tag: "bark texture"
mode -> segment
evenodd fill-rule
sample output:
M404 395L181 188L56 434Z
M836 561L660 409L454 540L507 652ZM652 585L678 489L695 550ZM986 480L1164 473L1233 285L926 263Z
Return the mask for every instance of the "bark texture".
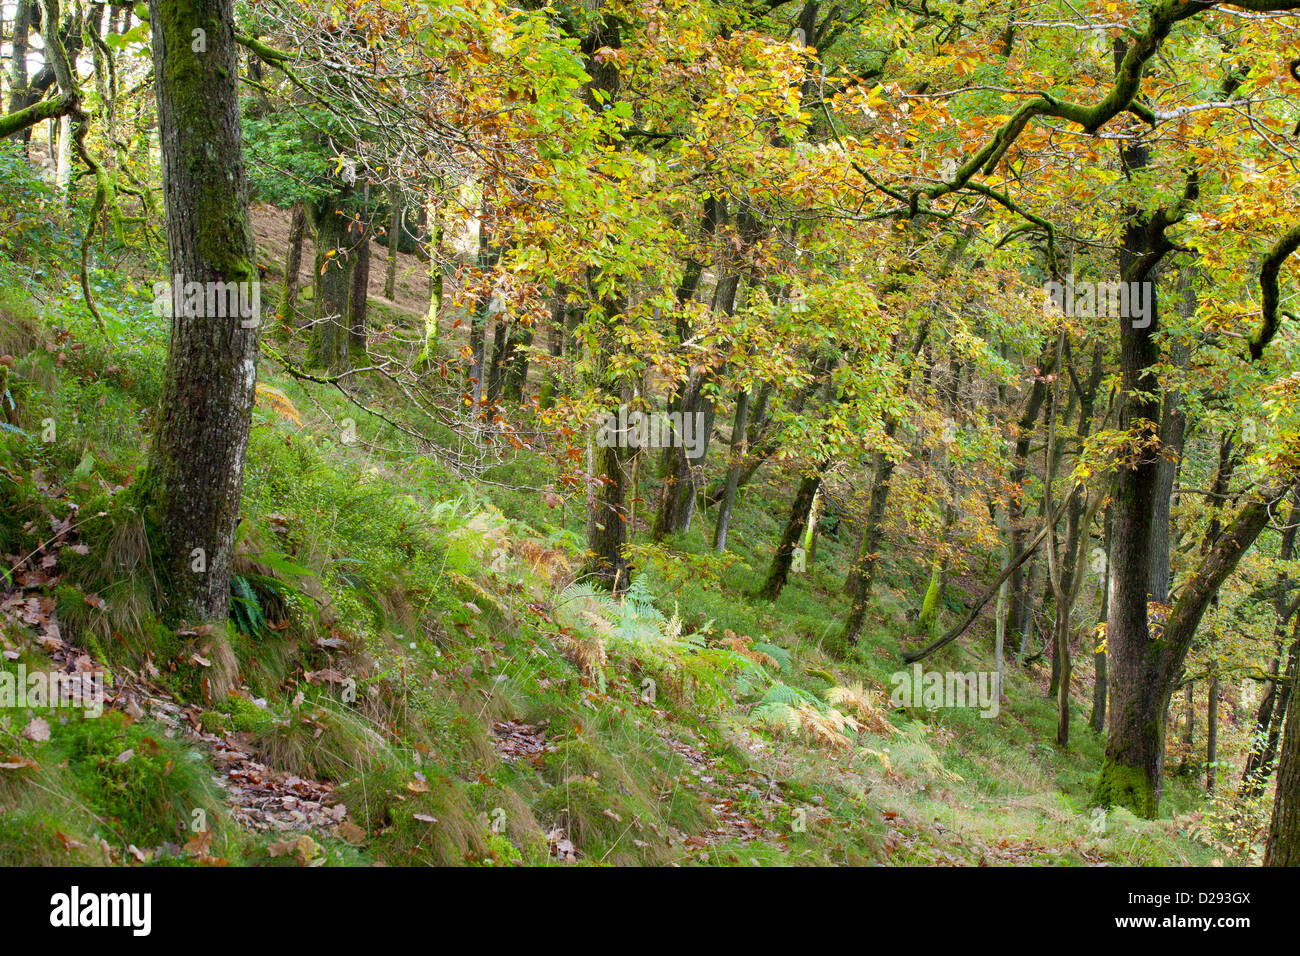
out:
M161 537L165 599L173 612L193 620L224 620L228 613L230 564L238 515L257 372L258 328L238 316L173 316L161 405L151 448L146 491L153 533ZM170 272L187 282L256 283L237 92L237 63L232 0L150 0ZM206 53L191 52L192 30L206 30Z

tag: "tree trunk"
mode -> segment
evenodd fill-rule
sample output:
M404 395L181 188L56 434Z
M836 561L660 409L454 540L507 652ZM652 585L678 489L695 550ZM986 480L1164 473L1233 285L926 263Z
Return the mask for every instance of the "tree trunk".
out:
M856 646L864 623L867 603L870 597L878 560L878 551L883 530L884 512L890 489L890 482L895 464L884 452L877 452L870 497L863 533L851 575L852 591L852 603L839 639L849 646Z
M1255 717L1252 744L1242 775L1241 793L1258 793L1257 785L1262 787L1263 756L1279 694L1279 687L1285 644L1285 633L1295 612L1290 600L1291 582L1284 570L1277 573L1274 597L1274 650L1270 660L1260 702ZM1278 561L1287 562L1293 558L1297 532L1300 528L1300 491L1292 499L1292 506L1279 544Z
M285 289L279 310L279 320L289 327L294 324L301 269L302 250L306 227L306 206L300 202L294 204L292 212L285 269Z
M1264 738L1262 749L1258 756L1257 767L1249 779L1249 786L1244 781L1242 791L1251 795L1263 792L1274 769L1274 762L1277 756L1283 724L1287 717L1290 707L1294 706L1294 693L1297 683L1298 660L1300 656L1300 618L1297 618L1292 633L1292 641L1285 671L1277 683L1276 700Z
M1278 499L1292 491L1291 483L1283 487L1266 489L1266 495L1247 504L1217 536L1201 564L1183 586L1161 634L1150 638L1143 599L1141 621L1132 619L1133 608L1118 610L1113 598L1107 631L1113 673L1118 660L1124 667L1124 677L1113 679L1107 756L1095 795L1096 802L1124 805L1148 817L1155 816L1163 780L1163 751L1165 716L1173 688L1204 612L1224 581L1267 524ZM1122 535L1117 535L1110 576L1116 595L1123 594L1134 605L1132 582L1125 583L1118 559L1127 545ZM1134 647L1132 634L1140 628L1144 643ZM1130 549L1136 541L1150 543L1149 535L1127 540ZM1123 497L1117 495L1115 505L1123 505ZM1141 522L1129 516L1130 527ZM1120 486L1129 472L1121 472ZM1137 580L1145 585L1145 574Z
M1163 665L1159 644L1150 638L1147 602L1152 573L1153 517L1159 510L1156 499L1160 486L1160 455L1147 453L1120 471L1112 505L1113 533L1110 573L1112 591L1108 622L1108 638L1111 697L1107 749L1094 797L1099 804L1125 806L1141 817L1155 817L1163 784L1165 714L1172 676ZM1119 429L1139 428L1146 439L1161 419L1161 387L1155 370L1160 350L1155 337L1159 316L1148 253L1152 252L1147 215L1130 206L1123 234L1120 258L1120 281L1145 284L1140 300L1151 304L1142 329L1129 317L1118 318L1123 397ZM1149 164L1149 148L1141 138L1121 148L1121 163L1127 172L1143 169ZM1127 49L1125 39L1114 40L1117 66Z
M625 591L629 584L629 568L624 551L626 540L626 488L627 484L626 451L617 445L603 448L597 447L593 437L590 449L593 459L593 474L600 476L598 486L589 489L587 507L587 531L588 560L584 571L617 595Z
M547 338L548 353L552 361L539 390L539 408L546 409L552 407L557 388L555 383L559 361L563 356L566 330L565 321L568 309L567 297L568 289L564 282L557 282L551 298L550 321Z
M159 535L166 557L161 567L166 606L191 621L224 620L228 614L230 567L256 383L257 325L240 317L173 316L161 404L150 452L146 490L152 532ZM150 0L170 273L187 282L253 283L257 281L238 104L237 65L232 0ZM197 23L207 30L207 52L200 57L190 54L191 33Z
M364 356L368 342L367 317L368 294L371 260L371 227L369 222L362 224L362 231L355 248L355 261L352 271L349 294L349 346L351 351Z
M795 549L798 545L809 516L815 496L821 485L823 471L828 463L821 463L816 472L803 478L791 506L791 511L771 563L767 577L756 596L775 603L785 585L792 563Z
M1215 672L1211 677L1208 694L1207 718L1206 765L1206 791L1213 794L1217 784L1218 734L1220 686L1219 675Z
M528 350L532 344L534 333L533 327L516 322L511 324L506 341L506 355L502 389L504 397L516 403L522 403L528 376L529 358Z
M722 552L726 550L727 535L741 472L744 466L747 449L747 437L750 403L750 393L748 389L740 389L737 394L731 439L730 460L722 495L719 501L713 546L715 551Z
M1090 723L1094 732L1100 735L1105 730L1108 689L1107 656L1105 651L1098 651L1093 654L1094 664L1094 689L1092 710L1090 716Z
M349 296L354 260L349 251L348 228L351 220L340 207L347 197L337 195L324 198L316 205L313 216L317 235L315 264L316 302L317 308L315 336L312 352L313 363L332 371L340 371L348 368L349 312Z
M1195 725L1195 694L1193 682L1188 682L1184 687L1184 713L1182 743L1183 755L1179 774L1185 774L1190 766L1194 743Z
M1096 734L1102 734L1105 730L1108 690L1107 654L1104 648L1094 651L1094 685L1092 709L1090 716L1090 724ZM1105 624L1108 615L1109 595L1109 580L1108 569L1103 569L1104 575L1099 623ZM1105 521L1105 553L1109 553L1111 523L1108 510Z
M1300 708L1293 705L1286 719L1284 740L1278 769L1274 807L1264 857L1264 866L1300 867Z
M509 317L502 311L497 316L494 324L493 345L488 371L487 401L489 405L495 404L501 392L506 364L506 354L508 350Z
M418 363L422 368L434 360L439 336L439 323L443 293L443 272L440 257L444 230L443 219L439 209L439 198L435 192L421 208L421 217L430 227L428 247L429 277L429 302L425 318L424 344Z
M395 181L389 188L389 197L390 215L384 288L384 297L391 301L395 298L396 269L398 258L398 250L401 231L403 227L405 212L405 200L398 185Z
M30 31L39 24L40 17L38 0L18 0L13 28L11 54L12 58L8 112L15 113L31 105L28 96L28 80L27 61ZM11 138L20 139L26 144L30 138L30 126L26 126L13 134Z
M472 317L469 338L470 364L467 370L467 383L471 399L471 408L476 420L481 417L485 391L487 383L485 379L487 368L486 340L487 324L492 308L492 292L485 290L477 297ZM478 268L485 273L489 271L496 265L498 253L489 239L486 216L481 217L478 257Z
M1054 367L1055 349L1044 349L1036 365L1042 372L1035 376L1018 424L1010 478L1012 490L1009 506L1009 525L1011 536L1011 551L1017 555L1022 550L1025 538L1023 488L1028 471L1028 454L1034 429L1047 396L1046 376ZM1031 586L1027 566L1021 566L1013 572L1009 581L1010 603L1007 631L1009 639L1017 646L1018 655L1023 658L1030 634Z

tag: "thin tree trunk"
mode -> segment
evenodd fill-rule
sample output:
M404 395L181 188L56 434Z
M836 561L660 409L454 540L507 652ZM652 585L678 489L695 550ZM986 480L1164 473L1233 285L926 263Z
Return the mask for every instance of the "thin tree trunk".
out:
M1217 778L1219 705L1220 689L1219 675L1216 671L1211 677L1208 694L1206 756L1206 791L1212 794L1216 788Z
M1263 747L1258 757L1258 767L1251 777L1248 789L1243 783L1244 792L1254 794L1262 792L1275 768L1274 763L1278 753L1282 729L1290 708L1295 705L1294 698L1300 654L1300 618L1296 618L1292 634L1292 641L1285 670L1278 682L1275 703L1265 736Z
M394 182L389 189L390 216L387 249L387 257L384 287L384 297L390 301L394 300L399 241L405 215L405 203L403 194L398 184Z
M355 252L355 261L352 271L349 294L349 350L364 356L368 343L367 314L369 281L371 265L371 222L362 222L361 233L356 243Z
M286 325L293 325L296 310L301 268L302 251L306 227L306 206L300 202L295 203L292 210L285 269L285 287L279 311L279 320Z
M568 308L567 298L569 290L564 282L558 282L551 297L550 322L547 338L548 353L551 359L550 370L539 388L539 408L546 409L552 407L557 389L555 383L559 361L563 357L566 328L565 321Z
M1090 724L1096 734L1103 734L1105 729L1108 692L1107 652L1103 649L1094 651L1094 685L1092 709L1090 716ZM1101 604L1099 623L1104 625L1108 615L1109 596L1110 592L1108 566L1103 568L1103 576ZM1105 554L1109 554L1111 521L1108 510L1105 520Z
M718 503L718 509L713 546L716 552L726 551L728 530L737 489L747 450L747 438L750 404L750 393L748 389L740 389L737 394L731 441L730 463L727 472L722 496Z
M1011 535L1011 550L1017 554L1023 549L1025 512L1022 489L1028 473L1028 455L1034 429L1047 397L1046 377L1054 369L1055 350L1044 349L1036 365L1042 372L1035 376L1019 421L1009 480L1012 486L1012 493L1009 505L1009 524ZM1018 657L1024 656L1030 634L1030 626L1032 585L1029 580L1029 568L1021 566L1014 571L1009 581L1010 601L1008 628L1009 638L1016 644Z
M865 620L866 606L872 590L878 559L878 552L883 531L884 513L895 463L883 452L877 452L870 497L862 536L850 579L852 584L852 603L839 639L849 646L856 646Z
M1261 783L1262 760L1279 695L1279 679L1283 665L1286 631L1296 610L1290 601L1291 582L1286 572L1278 571L1274 597L1274 650L1270 660L1259 706L1255 715L1253 741L1242 775L1241 793L1259 792L1256 788ZM1289 562L1293 556L1297 532L1300 528L1300 492L1293 496L1291 509L1280 541L1278 557L1279 562Z
M505 366L503 377L503 394L508 400L518 403L522 403L528 375L529 359L529 352L534 336L533 327L514 322L507 333Z
M821 463L814 474L804 476L791 506L790 513L771 563L768 574L757 596L774 603L785 586L792 563L795 549L798 545L808 519L817 492L821 486L822 474L828 463Z
M55 182L58 189L66 194L70 184L72 147L71 117L65 114L58 121L54 128L58 131L56 152L57 156Z
M486 338L487 324L492 304L492 294L485 290L477 298L471 322L469 341L470 361L467 376L473 411L476 419L481 416L486 384L485 376L487 369ZM489 240L487 223L484 216L480 226L478 268L485 273L494 267L498 258L498 253Z
M490 406L496 402L501 392L506 363L506 354L508 349L509 317L502 311L498 313L494 323L493 346L488 372L487 400Z
M433 361L436 352L439 335L439 323L443 294L443 272L440 257L444 229L443 218L440 214L438 196L435 192L421 208L421 217L430 228L428 248L429 276L429 302L425 318L425 328L424 343L419 364L425 366Z

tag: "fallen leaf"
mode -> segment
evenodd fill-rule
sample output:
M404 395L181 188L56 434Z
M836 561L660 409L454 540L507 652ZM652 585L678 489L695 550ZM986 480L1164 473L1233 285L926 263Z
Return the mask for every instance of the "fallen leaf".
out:
M22 736L30 741L37 742L48 741L50 738L50 728L48 722L42 718L36 716L27 725L22 732Z
M348 843L356 845L366 842L368 836L365 830L351 821L344 821L338 825L337 831L339 836Z

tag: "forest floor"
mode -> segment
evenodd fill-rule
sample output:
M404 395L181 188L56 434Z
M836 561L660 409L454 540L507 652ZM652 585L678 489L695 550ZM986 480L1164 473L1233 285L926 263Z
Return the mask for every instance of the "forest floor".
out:
M0 354L14 399L0 449L1 668L107 678L105 716L42 702L0 717L0 863L343 865L394 864L600 864L1175 865L1244 862L1208 826L1204 796L1191 778L1171 774L1159 820L1087 806L1104 743L1086 725L1088 689L1080 684L1071 747L1057 748L1043 663L1011 667L1000 712L889 706L910 604L925 580L925 556L886 555L867 630L857 648L835 648L854 533L829 528L807 573L795 575L775 605L753 598L781 524L789 482L763 470L737 511L729 554L709 550L710 514L662 548L637 535L635 587L622 602L573 581L581 556L581 500L565 503L551 488L554 465L539 448L506 455L482 482L448 467L438 448L420 445L329 389L297 380L264 360L248 460L231 623L225 630L164 625L155 606L149 519L134 497L166 351L165 319L149 318L145 291L123 275L96 287L107 330L86 319L76 297L42 300L0 289ZM428 301L425 264L402 257L396 303L372 301L372 316L418 330ZM991 661L991 621L986 619L926 667L969 671ZM260 211L254 219L263 263L283 262L284 221ZM949 592L946 622L984 582L985 557L975 555ZM368 380L372 398L391 414L400 400ZM351 415L363 441L339 440L336 423ZM382 291L384 250L375 245L371 286ZM440 342L450 360L459 342Z

